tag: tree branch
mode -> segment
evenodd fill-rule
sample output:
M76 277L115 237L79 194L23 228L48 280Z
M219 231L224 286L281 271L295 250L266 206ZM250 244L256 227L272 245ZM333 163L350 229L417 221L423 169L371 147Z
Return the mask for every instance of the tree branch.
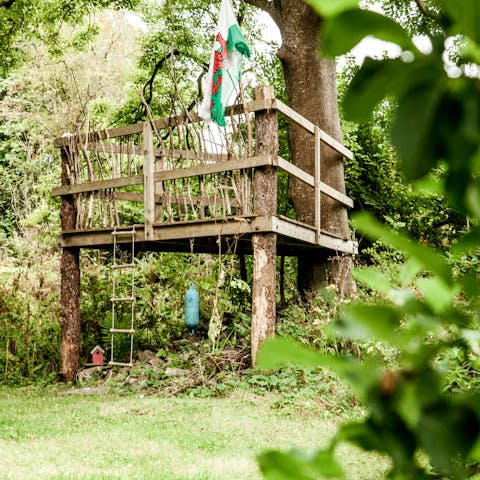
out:
M246 4L247 3L263 10L269 13L273 3L268 0L244 0Z
M155 78L158 72L163 66L166 61L170 58L172 54L177 55L180 53L175 49L169 52L162 57L155 65L153 69L152 73L149 79L146 83L143 88L143 94L146 99L146 103L150 105L153 95L153 86ZM148 88L148 93L146 92Z
M261 9L268 13L270 15L280 29L282 22L282 18L280 9L275 0L243 0L244 2Z
M431 11L427 9L423 1L424 0L415 0L415 2L417 6L422 13L424 15L428 17L433 19L437 19L439 18L436 14Z

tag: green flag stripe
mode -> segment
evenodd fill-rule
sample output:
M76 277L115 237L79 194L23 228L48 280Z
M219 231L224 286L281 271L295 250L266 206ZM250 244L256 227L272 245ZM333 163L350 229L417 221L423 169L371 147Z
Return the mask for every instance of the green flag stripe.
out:
M216 64L217 69L213 74L213 84L211 100L212 104L211 116L219 126L225 126L226 124L224 115L226 104L232 93L235 89L239 81L241 73L242 54L250 58L250 50L238 26L233 24L228 31L228 38L226 42L226 57L221 46L217 52L218 63Z

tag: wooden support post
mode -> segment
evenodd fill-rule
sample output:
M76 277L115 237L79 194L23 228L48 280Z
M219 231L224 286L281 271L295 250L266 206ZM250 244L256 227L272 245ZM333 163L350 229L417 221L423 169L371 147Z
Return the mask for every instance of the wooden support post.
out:
M155 184L154 179L155 167L155 163L152 126L149 121L144 123L143 131L144 151L144 220L145 228L144 230L145 240L154 240L154 233L153 224L155 221Z
M163 196L164 192L163 187L163 182L155 181L154 184L154 195L155 199L154 218L154 223L161 223L163 218ZM164 162L164 158L162 157L155 156L155 172L157 173L163 171Z
M320 130L318 126L314 126L315 144L315 163L314 167L315 209L315 219L316 239L316 243L319 244L320 242L321 226L321 141Z
M276 233L260 233L252 235L252 244L254 261L253 276L252 301L251 352L252 365L255 365L257 353L260 345L267 337L274 334L276 317ZM272 166L266 166L255 169L254 178L254 215L275 216L277 203L277 192L276 169ZM278 151L278 124L276 112L271 110L264 110L256 113L256 155L272 155L276 158ZM255 100L274 99L273 88L269 86L255 88Z
M77 372L80 366L81 340L80 315L80 275L79 248L63 248L61 259L61 370L63 382L75 382ZM61 216L61 223L62 231L76 229L76 210L73 195L66 195L62 197ZM62 177L62 185L70 185L70 180L68 173L69 154L66 146L61 149Z
M252 365L255 365L258 350L262 342L268 337L274 334L275 330L276 312L276 234L272 233L265 233L252 235L252 242L254 262L253 275L252 302L251 351Z

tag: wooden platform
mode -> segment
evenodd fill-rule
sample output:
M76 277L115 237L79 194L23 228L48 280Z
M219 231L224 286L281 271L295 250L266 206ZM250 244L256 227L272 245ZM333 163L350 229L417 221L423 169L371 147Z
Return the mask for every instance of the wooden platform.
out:
M193 253L218 253L220 238L222 253L252 253L251 235L255 233L265 233L269 232L277 234L277 254L294 256L311 251L327 249L333 252L355 254L357 250L357 245L354 241L335 237L325 232L320 233L318 245L316 241L316 231L314 227L280 216L252 216L230 217L214 220L154 224L153 229L154 235L152 240L145 240L145 232L144 225L135 225L135 242L137 250L163 251L191 252L191 238L193 242ZM113 247L112 228L76 231L64 231L58 242L59 247L75 247L109 249ZM117 244L131 245L131 235L117 235ZM132 226L117 227L117 231L132 231Z
M356 254L358 245L349 236L345 210L353 207L353 200L347 196L343 180L333 179L326 174L332 163L354 158L353 153L317 126L274 97L272 87L263 86L255 88L255 100L241 103L228 109L226 115L231 118L223 129L214 128L190 112L112 129L76 134L66 133L54 143L60 150L62 165L61 184L51 192L61 198L61 235L57 243L61 247L62 371L65 380L74 381L79 361L81 331L80 326L80 249L130 249L134 240L135 251L162 251L200 253L252 254L252 290L251 357L254 366L259 346L263 340L274 333L276 313L276 255L299 256L310 261L317 253L334 258L338 254ZM312 157L306 171L278 154L278 114L308 132L306 154ZM303 200L310 214L297 215L313 224L305 224L281 215L294 210L288 201L290 185L302 189ZM135 296L117 297L112 293L112 320L116 301L130 301L133 323ZM114 326L112 321L112 333L132 334L133 326L127 331ZM340 238L329 231L338 227L339 234L350 238ZM114 261L114 268L130 268L135 262L117 266ZM334 211L338 213L338 225L332 226Z

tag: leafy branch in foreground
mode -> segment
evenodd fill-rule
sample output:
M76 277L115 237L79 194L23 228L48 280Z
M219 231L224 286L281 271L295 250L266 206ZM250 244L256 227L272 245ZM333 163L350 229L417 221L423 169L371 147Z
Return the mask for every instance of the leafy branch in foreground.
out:
M355 218L356 228L365 235L402 251L407 259L400 272L398 285L393 285L381 271L370 267L357 272L357 280L375 292L380 301L357 302L348 306L333 327L338 335L354 340L366 338L379 341L396 349L398 356L396 368L387 368L373 356L367 356L360 362L346 356L332 356L308 350L286 339L274 339L266 342L259 356L259 365L268 370L287 363L329 369L349 384L364 402L368 412L363 420L343 424L329 446L311 456L294 453L267 452L258 459L266 479L347 478L335 457L335 448L341 442L348 441L368 451L376 451L390 456L392 467L387 478L406 480L440 478L451 479L480 478L480 397L474 388L480 366L479 299L480 283L478 271L458 267L459 262L477 253L480 236L480 81L471 73L477 71L480 60L480 32L471 24L480 7L476 0L461 0L457 2L436 2L441 9L437 37L431 37L432 51L428 54L420 53L400 26L380 15L358 9L356 0L309 0L310 4L326 19L323 43L325 51L333 55L343 54L368 34L397 43L404 50L400 58L379 60L367 59L350 85L344 99L344 111L352 120L364 121L383 98L393 98L397 104L391 132L391 139L400 159L403 172L410 181L422 178L439 165L447 170L442 192L457 211L467 215L474 226L447 254L442 254L382 225L364 213ZM448 76L444 61L447 56L446 38L462 36L455 78ZM449 382L448 366L454 363L467 370L468 381L459 389L458 382ZM355 35L343 35L354 30Z

